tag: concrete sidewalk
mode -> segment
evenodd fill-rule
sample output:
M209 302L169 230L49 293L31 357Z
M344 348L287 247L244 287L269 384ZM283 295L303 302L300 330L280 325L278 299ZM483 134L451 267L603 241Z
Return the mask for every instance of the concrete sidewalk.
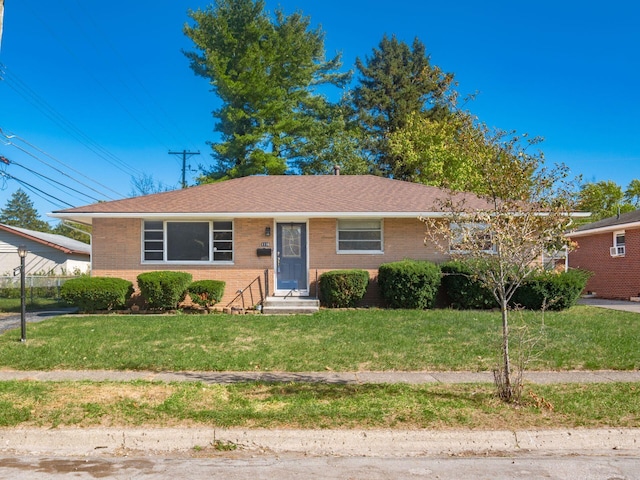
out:
M406 384L449 384L472 383L493 383L493 372L470 372L466 371L448 372L403 372L397 371L375 372L368 371L358 372L225 372L163 372L141 371L77 370L34 371L0 370L0 381L15 380L58 381L129 381L140 380L166 382L202 382L212 384L228 384L246 382L289 383L367 384L401 383ZM534 384L581 383L640 382L640 371L604 371L527 371L524 376L525 382Z

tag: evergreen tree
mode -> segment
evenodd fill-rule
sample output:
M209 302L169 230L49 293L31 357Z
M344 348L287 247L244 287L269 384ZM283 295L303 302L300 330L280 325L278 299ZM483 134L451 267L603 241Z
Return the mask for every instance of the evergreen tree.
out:
M320 118L318 125L317 134L313 135L306 147L306 153L297 161L295 166L300 173L317 175L332 174L335 166L340 167L340 173L348 175L361 175L371 173L371 166L362 147L363 139L362 131L354 120L353 110L344 101L340 104L332 107L328 110L329 115Z
M354 105L367 140L365 147L373 160L377 169L381 174L398 179L410 179L414 175L405 166L399 157L391 151L389 144L389 136L405 127L410 116L417 113L431 120L442 120L448 116L448 104L454 75L442 72L439 67L431 65L424 44L416 38L411 47L394 36L389 38L385 35L377 48L373 49L373 55L364 60L356 59L356 66L360 75L359 84L354 91Z
M329 85L341 87L348 81L349 75L336 72L341 65L339 55L328 61L324 57L324 35L320 29L311 29L309 19L298 12L288 16L278 9L273 19L264 11L264 0L218 0L205 10L192 11L189 16L196 24L185 26L185 33L195 44L197 52L186 52L195 73L209 79L212 89L222 101L222 106L212 113L217 120L215 128L221 135L221 141L212 145L215 166L205 174L213 178L230 178L256 174L283 174L291 167L318 153L310 147L321 145L315 137L326 134L328 126L320 120L329 115L331 106L324 96L317 93L316 88Z
M11 197L7 202L4 208L0 210L0 223L36 231L47 232L51 231L50 225L46 222L40 219L32 201L26 193L21 188L13 193Z

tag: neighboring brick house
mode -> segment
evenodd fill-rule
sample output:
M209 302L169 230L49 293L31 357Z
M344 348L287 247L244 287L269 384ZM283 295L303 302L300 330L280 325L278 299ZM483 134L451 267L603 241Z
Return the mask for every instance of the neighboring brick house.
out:
M30 275L71 275L77 273L85 273L89 271L91 247L87 244L64 236L30 230L8 225L0 224L0 275L12 275L13 270L20 265L20 259L17 253L18 247L22 245L26 247L28 252L25 262L25 274Z
M92 275L125 278L135 283L137 275L144 271L166 269L190 272L195 279L223 279L227 285L222 303L229 302L236 293L257 278L266 279L269 295L315 296L316 278L327 270L359 268L368 270L372 279L370 298L375 301L377 268L383 263L409 258L441 262L447 258L433 244L425 243L425 228L418 216L442 217L441 200L448 198L448 193L439 188L374 176L327 175L323 176L252 176L178 190L52 212L51 216L92 225ZM470 208L487 208L486 204L476 196L459 194Z
M608 218L579 227L576 231L570 233L569 237L577 244L577 248L569 253L569 267L584 269L593 272L593 276L588 281L585 292L601 298L628 300L633 297L640 297L640 210Z

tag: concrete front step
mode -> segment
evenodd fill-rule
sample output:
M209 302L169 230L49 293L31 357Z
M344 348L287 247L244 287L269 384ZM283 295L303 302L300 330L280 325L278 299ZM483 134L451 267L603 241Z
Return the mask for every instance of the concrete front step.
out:
M262 312L265 314L311 314L319 311L319 300L311 298L299 297L268 297L263 304Z

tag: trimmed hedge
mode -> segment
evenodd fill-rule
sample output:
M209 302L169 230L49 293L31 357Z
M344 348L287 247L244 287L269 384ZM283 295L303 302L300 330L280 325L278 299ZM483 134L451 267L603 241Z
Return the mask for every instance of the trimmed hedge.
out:
M223 298L226 282L218 280L199 280L190 284L188 288L188 292L193 302L202 306L211 306L220 301Z
M394 262L381 265L378 272L378 279L381 295L390 308L422 309L432 308L441 282L441 272L439 267L433 263L426 261L404 260L398 262Z
M355 307L364 296L366 292L369 280L369 273L364 270L357 270L338 270L326 272L321 275L319 279L320 287L319 292L322 305L333 308L342 308Z
M565 272L542 272L526 280L515 293L511 303L524 308L534 310L539 310L543 308L556 311L566 309L575 305L588 280L592 273L584 270L572 269Z
M132 282L120 278L100 277L81 277L66 281L61 287L60 296L68 303L78 307L80 311L87 312L93 312L103 310L110 310L124 307L127 301L132 294L134 290Z
M138 286L143 297L148 303L150 308L167 309L175 309L178 305L186 296L189 286L192 282L192 275L186 272L172 271L153 271L140 274L137 277Z
M583 270L573 269L566 272L542 271L525 280L515 293L510 302L510 306L534 310L540 310L544 307L550 310L562 310L575 305L591 274ZM459 309L489 309L499 307L490 291L472 278L472 268L466 261L451 261L440 265L444 275L442 281L444 290L451 307Z
M489 309L499 307L491 291L484 287L477 281L472 278L472 270L468 263L460 261L450 261L439 265L443 274L442 279L442 286L450 306L456 309L466 310L469 309Z

